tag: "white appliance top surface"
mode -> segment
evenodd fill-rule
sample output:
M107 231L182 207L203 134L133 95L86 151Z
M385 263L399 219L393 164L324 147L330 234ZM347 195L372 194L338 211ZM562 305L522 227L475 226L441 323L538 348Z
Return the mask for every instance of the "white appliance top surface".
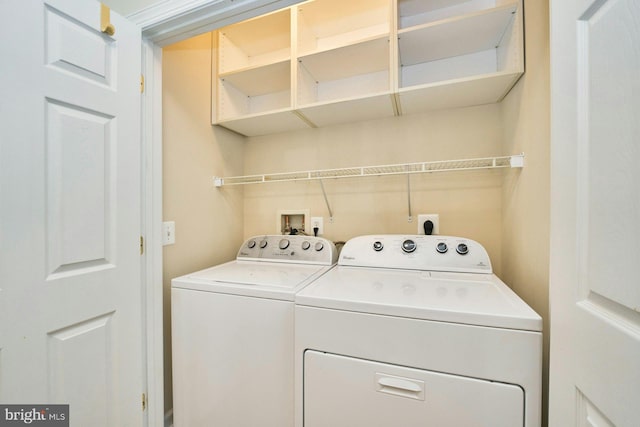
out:
M212 267L180 277L172 279L172 287L201 291L286 300L293 301L295 292L305 286L314 279L329 270L332 266L328 266L309 264L289 264L274 262L235 260L230 262Z
M247 239L240 248L235 260L172 279L173 288L286 300L293 301L294 293L334 266L337 260L337 253L334 243L322 238L309 236L260 235Z
M185 276L186 279L208 282L213 284L218 283L234 284L248 286L262 286L282 288L293 290L310 278L319 273L326 268L320 265L300 264L287 264L253 261L234 261L229 263L223 264L194 273Z
M338 265L296 295L296 304L317 307L428 320L492 327L534 331L542 331L542 319L492 272L489 257L482 245L472 240L446 236L373 235L357 237L348 241L341 252Z

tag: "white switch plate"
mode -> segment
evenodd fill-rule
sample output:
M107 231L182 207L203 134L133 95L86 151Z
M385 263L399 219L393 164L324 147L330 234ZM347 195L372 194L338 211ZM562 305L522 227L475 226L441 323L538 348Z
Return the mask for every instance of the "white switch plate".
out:
M163 222L163 236L162 238L163 246L175 244L175 222L173 221L165 221L167 222Z
M307 233L313 235L314 231L314 228L317 227L318 231L317 235L320 236L324 234L323 225L323 217L311 217L311 229Z
M434 226L433 229L432 234L435 235L439 234L439 214L418 214L418 234L423 235L425 234L423 225L427 220L431 220Z

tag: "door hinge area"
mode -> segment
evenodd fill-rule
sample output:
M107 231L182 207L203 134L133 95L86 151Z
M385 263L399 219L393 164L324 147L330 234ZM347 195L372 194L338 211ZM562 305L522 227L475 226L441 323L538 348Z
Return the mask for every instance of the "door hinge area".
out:
M143 411L146 410L147 404L146 394L144 392L142 395L142 409Z
M106 34L109 36L113 36L115 33L115 28L110 20L110 8L103 4L101 4L100 23L100 28L101 32Z
M140 255L144 254L144 240L143 236L140 236Z
M144 93L145 83L144 75L141 75L140 78L140 93Z

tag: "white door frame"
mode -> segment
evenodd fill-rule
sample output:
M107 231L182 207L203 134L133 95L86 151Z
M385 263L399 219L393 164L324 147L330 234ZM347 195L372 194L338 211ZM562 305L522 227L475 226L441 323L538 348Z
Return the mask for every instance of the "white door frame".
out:
M142 99L142 207L142 231L145 238L145 259L143 267L144 311L147 372L147 426L161 426L165 424L164 403L163 306L162 215L162 47L224 26L296 4L305 0L165 0L126 17L141 28L143 40L142 47L142 71L145 81L145 89Z

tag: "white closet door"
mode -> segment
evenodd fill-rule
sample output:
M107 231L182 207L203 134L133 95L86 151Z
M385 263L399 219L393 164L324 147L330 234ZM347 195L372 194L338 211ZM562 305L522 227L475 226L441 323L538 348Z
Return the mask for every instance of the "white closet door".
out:
M143 424L142 398L143 380L140 257L140 29L111 12L110 21L116 27L113 37L101 31L101 4L86 0L31 0L23 2L1 2L0 51L0 92L2 96L0 111L0 298L0 402L19 404L70 404L70 426L138 426Z
M636 0L551 0L552 126L551 157L551 251L550 294L551 314L550 427L591 426L638 427L640 418L640 110L640 3Z

